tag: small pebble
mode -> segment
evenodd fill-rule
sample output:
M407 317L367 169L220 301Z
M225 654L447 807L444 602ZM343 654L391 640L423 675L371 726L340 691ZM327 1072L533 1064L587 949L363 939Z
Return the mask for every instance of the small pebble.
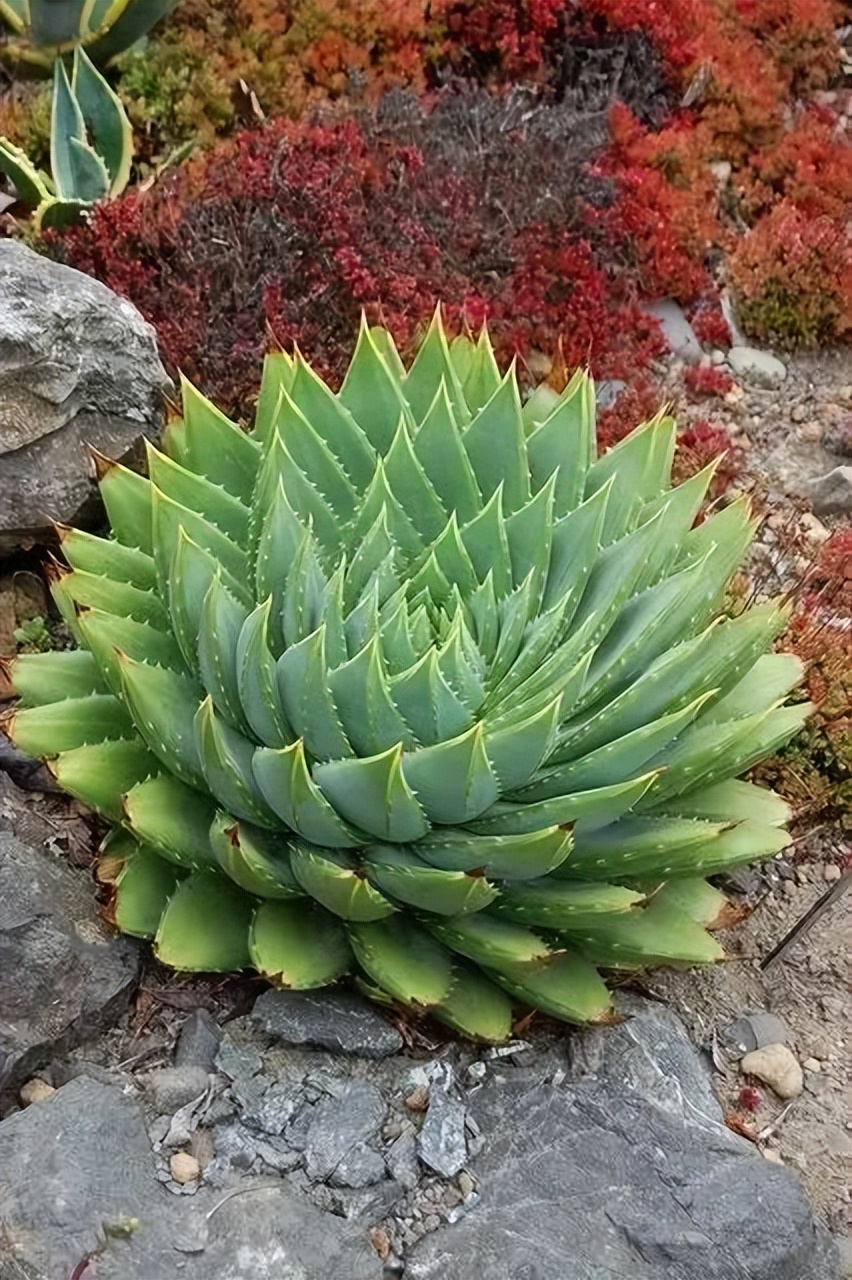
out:
M812 1072L820 1072L822 1069L821 1063L816 1058L810 1057L803 1061L803 1066L805 1070Z
M56 1091L53 1086L41 1079L36 1077L25 1083L21 1088L18 1096L22 1105L26 1106L43 1101L52 1096Z
M459 1190L464 1198L472 1193L475 1188L475 1182L473 1178L466 1170L462 1170L458 1176L457 1182Z
M827 864L823 869L823 879L827 882L833 882L839 880L842 874L840 866L834 864Z
M201 1170L198 1162L193 1156L186 1152L177 1152L171 1156L169 1163L170 1174L173 1181L182 1186L198 1180Z
M783 1160L779 1151L767 1148L763 1150L763 1155L766 1160L779 1165L783 1164Z
M422 1085L417 1085L405 1099L405 1105L410 1111L419 1112L427 1111L429 1104L429 1092L428 1088Z
M802 1091L804 1085L802 1069L791 1050L782 1044L772 1044L764 1046L745 1055L741 1061L740 1068L744 1074L753 1075L771 1088L780 1097L786 1099L798 1096Z

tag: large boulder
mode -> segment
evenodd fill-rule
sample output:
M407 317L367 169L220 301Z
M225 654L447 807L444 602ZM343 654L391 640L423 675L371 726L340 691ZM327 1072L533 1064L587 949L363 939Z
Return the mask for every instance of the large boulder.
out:
M128 302L91 277L41 256L14 240L0 240L0 553L41 538L53 521L69 522L84 520L92 491L92 468L87 445L117 459L126 455L141 436L155 436L162 424L163 398L172 385L158 357L154 330Z

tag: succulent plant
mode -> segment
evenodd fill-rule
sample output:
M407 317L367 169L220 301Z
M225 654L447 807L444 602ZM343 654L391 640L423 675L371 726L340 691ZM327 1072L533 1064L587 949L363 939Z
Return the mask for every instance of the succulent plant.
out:
M101 459L100 486L113 537L62 529L62 550L72 570L57 570L52 592L80 648L19 657L11 674L22 699L10 732L23 751L45 759L62 787L118 823L100 857L117 927L153 941L160 960L183 971L254 968L284 988L320 987L352 971L373 997L424 1009L469 1036L498 1041L509 1033L514 1002L575 1022L607 1019L611 998L598 970L713 961L723 954L708 930L726 901L705 877L776 852L785 844L785 802L737 776L791 735L808 709L783 703L801 673L795 657L765 652L784 624L785 609L769 602L734 617L718 616L721 599L756 527L742 499L695 524L713 468L669 488L675 424L661 414L596 458L593 383L580 371L560 395L542 386L522 405L514 368L501 377L487 335L447 341L438 314L408 371L387 332L363 325L342 389L334 395L300 354L267 357L253 432L244 433L186 383L182 418L148 454L148 478Z
M61 58L55 61L51 125L51 158L52 178L35 167L23 151L4 137L0 137L0 169L13 181L20 200L34 207L36 229L63 226L75 220L96 201L116 197L125 189L130 175L133 147L132 129L121 101L82 49L75 48L70 82Z
M178 0L0 0L0 19L9 33L0 51L3 61L41 75L50 75L55 58L83 46L95 64L105 65L143 39L155 24L165 17L176 7Z

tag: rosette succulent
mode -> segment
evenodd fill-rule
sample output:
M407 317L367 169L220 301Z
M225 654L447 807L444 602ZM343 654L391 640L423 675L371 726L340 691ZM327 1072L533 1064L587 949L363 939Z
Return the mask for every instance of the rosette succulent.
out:
M611 1001L600 971L717 960L723 953L709 931L725 902L706 877L783 847L786 804L738 776L800 726L807 707L783 705L801 672L794 657L767 652L786 615L772 602L730 618L718 614L725 590L755 530L742 499L695 524L713 469L670 488L675 424L662 414L596 457L593 383L579 372L560 395L543 386L523 404L514 369L501 376L487 336L447 340L438 315L408 370L387 332L363 325L341 390L333 394L300 354L267 357L253 431L245 433L185 384L182 417L148 453L148 478L100 459L100 487L113 532L108 539L65 528L53 594L80 648L19 657L12 672L22 702L10 730L22 749L46 760L62 787L116 822L99 860L114 922L125 932L153 939L160 960L183 971L253 968L284 988L318 987L353 973L373 997L427 1011L465 1034L492 1041L509 1035L513 1005L529 1005L570 1021L605 1020Z
M139 43L153 27L176 7L178 0L0 0L0 23L6 27L6 36L0 49L0 58L14 67L45 75L50 74L56 57L66 55L82 45L96 64L103 66Z

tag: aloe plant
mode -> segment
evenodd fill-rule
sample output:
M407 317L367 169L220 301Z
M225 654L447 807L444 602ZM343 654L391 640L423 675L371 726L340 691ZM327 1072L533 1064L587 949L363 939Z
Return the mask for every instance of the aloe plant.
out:
M717 960L723 951L708 931L725 902L706 877L784 847L785 802L736 776L791 736L808 709L783 703L801 673L795 657L766 652L784 624L785 608L769 602L735 617L719 616L720 600L756 528L743 498L695 525L713 468L669 488L676 426L662 414L596 457L593 383L580 371L559 396L544 386L522 405L514 368L501 377L487 335L447 341L438 315L407 371L387 331L363 326L342 389L334 395L299 354L267 357L254 427L247 435L185 383L182 421L167 428L161 451L149 446L147 479L101 458L99 482L113 537L61 530L68 570L57 571L52 593L80 648L18 657L11 674L22 699L10 731L22 750L46 760L61 786L117 823L99 862L117 927L153 941L160 960L183 971L253 968L284 988L318 987L353 972L373 997L425 1009L465 1034L492 1041L509 1034L513 1002L577 1022L607 1018L611 999L598 971Z
M21 201L34 207L35 229L62 226L76 220L97 201L116 197L125 189L129 180L133 149L132 129L121 101L81 48L76 48L70 82L61 58L55 61L51 127L51 177L33 165L24 152L4 137L0 137L0 169L12 180Z
M95 64L104 66L142 40L155 24L172 12L179 0L0 0L0 21L6 26L8 34L0 50L0 57L8 63L41 75L49 75L56 58L83 46Z

